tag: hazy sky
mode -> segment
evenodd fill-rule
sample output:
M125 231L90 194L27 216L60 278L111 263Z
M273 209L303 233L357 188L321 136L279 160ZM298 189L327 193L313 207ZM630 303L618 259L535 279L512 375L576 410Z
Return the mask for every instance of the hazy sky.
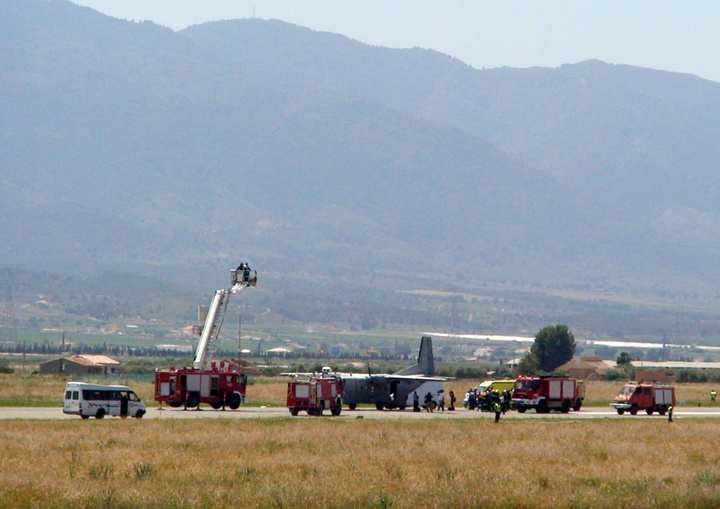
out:
M114 17L136 20L150 20L176 30L207 21L252 17L281 20L318 30L339 33L366 43L396 48L416 47L433 49L453 56L476 68L548 66L552 67L594 58L611 63L635 65L657 69L689 73L720 82L720 4L715 0L695 0L683 2L665 0L513 1L457 0L453 1L401 0L257 0L72 0L78 4L88 6Z

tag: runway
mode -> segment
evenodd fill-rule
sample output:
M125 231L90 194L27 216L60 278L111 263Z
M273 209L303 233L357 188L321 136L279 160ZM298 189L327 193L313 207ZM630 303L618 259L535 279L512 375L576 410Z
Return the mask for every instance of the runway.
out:
M256 419L261 418L318 419L318 417L310 417L302 413L296 417L291 417L286 407L242 407L235 411L214 410L209 408L198 410L166 409L160 410L156 407L150 407L143 419ZM344 408L340 416L334 417L328 412L321 418L332 419L434 419L438 420L469 419L493 419L495 414L472 411L461 408L454 411L432 412L434 413L390 410L380 411L368 407L351 411ZM537 414L532 410L522 414L515 411L510 411L503 415L500 419L572 419L576 420L591 419L665 419L668 417L655 414L649 417L644 411L635 416L627 414L620 416L612 408L588 407L576 412L572 411L567 414L556 412ZM81 420L78 416L63 414L62 408L24 407L1 407L0 412L0 420L16 419L21 420L61 420L72 419ZM674 419L691 418L720 418L720 409L697 407L678 407L674 413ZM106 419L118 419L115 417L106 417Z

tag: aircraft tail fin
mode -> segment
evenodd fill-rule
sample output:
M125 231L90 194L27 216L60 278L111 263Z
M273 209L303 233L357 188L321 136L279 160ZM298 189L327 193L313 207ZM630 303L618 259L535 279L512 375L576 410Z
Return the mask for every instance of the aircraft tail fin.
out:
M432 338L429 336L422 336L421 341L417 364L402 370L396 373L398 375L426 375L430 376L435 374L432 346Z

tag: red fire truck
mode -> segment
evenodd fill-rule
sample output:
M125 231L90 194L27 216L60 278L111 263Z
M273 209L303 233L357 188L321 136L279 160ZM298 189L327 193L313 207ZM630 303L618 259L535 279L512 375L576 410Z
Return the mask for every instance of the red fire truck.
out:
M245 400L247 377L238 367L229 362L212 362L207 369L183 368L171 368L167 370L158 370L155 374L155 400L161 403L166 403L175 408L183 406L192 408L197 407L202 403L209 404L212 408L217 409L228 407L233 410L237 409Z
M615 408L619 415L623 415L627 410L632 415L636 415L639 410L645 410L648 415L652 415L655 411L664 416L669 406L675 406L676 403L674 387L667 385L655 383L646 383L630 381L623 388L617 396L611 406Z
M200 403L208 404L216 409L228 407L236 410L245 400L247 378L239 368L230 362L212 362L211 360L228 304L230 296L237 293L250 286L256 286L257 274L245 262L236 269L231 271L232 288L217 290L204 318L204 325L194 329L200 336L192 368L170 368L166 370L155 370L155 400L161 404L166 402L172 407L199 407Z
M342 407L342 381L340 377L331 375L314 377L297 377L288 382L287 393L287 405L292 416L297 416L300 411L305 411L310 415L320 416L326 408L335 416L340 415Z
M521 376L517 378L512 400L512 406L522 413L531 408L535 409L537 413L546 413L551 410L559 410L564 413L568 413L571 408L576 411L580 410L584 397L584 385L571 378L556 376L547 376L531 377Z

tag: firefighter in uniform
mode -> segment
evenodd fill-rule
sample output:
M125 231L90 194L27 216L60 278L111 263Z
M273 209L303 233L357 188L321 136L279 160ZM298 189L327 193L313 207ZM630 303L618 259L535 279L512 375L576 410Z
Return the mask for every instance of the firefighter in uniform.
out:
M673 413L673 407L674 406L670 405L667 410L668 418L668 422L673 422L673 417L672 419Z
M713 389L710 393L711 401L714 402L716 401L717 392L714 390Z
M501 413L502 411L502 407L499 401L495 401L493 405L493 407L495 414L495 423L499 422Z

